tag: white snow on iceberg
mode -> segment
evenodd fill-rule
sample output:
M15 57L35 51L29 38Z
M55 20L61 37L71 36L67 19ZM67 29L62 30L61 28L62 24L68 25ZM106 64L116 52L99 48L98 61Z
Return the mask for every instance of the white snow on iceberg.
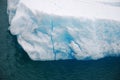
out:
M9 29L13 35L16 35L19 43L28 54L32 60L49 60L70 59L76 59L80 60L91 59L97 59L102 58L106 56L116 56L120 55L120 7L111 5L104 4L103 5L104 1L94 0L89 1L79 0L8 0L8 7L9 21L10 25ZM111 0L111 2L120 3L120 2L114 2L118 0ZM107 1L104 3L109 3L108 0L104 0Z

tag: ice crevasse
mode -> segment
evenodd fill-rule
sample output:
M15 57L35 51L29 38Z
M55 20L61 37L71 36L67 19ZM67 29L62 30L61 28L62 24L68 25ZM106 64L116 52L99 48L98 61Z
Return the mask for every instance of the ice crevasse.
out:
M9 16L9 21L10 25L9 29L12 34L17 36L17 38L18 42L27 53L32 60L54 60L75 59L79 60L94 59L94 60L108 56L119 56L120 54L120 7L118 3L120 4L120 0L92 0L88 1L82 0L8 0L8 5L7 12ZM108 3L109 4L104 4L104 3ZM115 4L116 4L118 5L116 7ZM112 4L113 2L114 4L113 6Z

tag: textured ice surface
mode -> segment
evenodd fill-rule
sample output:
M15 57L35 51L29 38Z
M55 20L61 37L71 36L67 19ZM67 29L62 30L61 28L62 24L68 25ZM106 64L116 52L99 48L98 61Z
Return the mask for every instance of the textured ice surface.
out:
M9 29L13 35L16 35L19 43L28 54L32 60L49 60L70 59L79 59L77 60L83 59L81 60L90 59L97 59L102 58L106 56L118 56L120 53L120 7L118 6L109 5L107 4L112 3L116 4L120 3L119 0L93 0L89 1L81 0L8 0L8 7L9 21L10 25Z

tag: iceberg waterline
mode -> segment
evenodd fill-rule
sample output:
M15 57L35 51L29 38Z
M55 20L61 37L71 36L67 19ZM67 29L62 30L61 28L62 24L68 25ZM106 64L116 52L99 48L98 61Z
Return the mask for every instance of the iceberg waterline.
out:
M10 25L9 29L13 35L16 35L19 43L28 54L32 60L49 60L70 59L76 59L80 60L91 59L97 59L102 58L106 56L118 56L120 53L120 21L119 17L120 16L116 17L117 14L118 16L120 8L118 7L110 8L113 9L118 8L118 13L115 14L114 12L112 13L108 13L108 17L104 16L95 15L96 16L91 15L87 16L83 15L82 17L73 15L72 14L68 14L67 11L64 11L63 14L59 13L60 10L63 11L63 8L59 10L60 4L59 6L55 5L54 6L58 7L55 13L53 8L49 8L51 12L46 11L48 10L47 8L45 13L41 8L41 12L39 9L31 7L36 5L33 3L29 4L34 0L8 0L8 7L9 21ZM52 5L53 0L50 0L47 4L52 4L50 5L46 7L53 7ZM43 2L45 4L45 2L41 0L40 0L42 5ZM56 2L60 0L55 0L57 5L58 3ZM107 13L103 12L102 15ZM69 0L65 0L66 3ZM110 9L107 12L111 12ZM71 0L69 1L73 1L75 0ZM67 16L67 14L69 15L71 16ZM79 1L81 0L76 0ZM33 4L35 5L30 5ZM79 12L79 7L78 10ZM115 11L117 10L112 10Z

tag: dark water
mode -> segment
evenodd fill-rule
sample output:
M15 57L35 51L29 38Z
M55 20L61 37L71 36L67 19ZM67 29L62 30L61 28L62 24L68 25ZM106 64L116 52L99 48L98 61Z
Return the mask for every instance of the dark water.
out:
M11 35L8 30L9 23L8 22L8 17L6 13L7 3L7 1L5 0L0 0L0 80L120 80L120 57L110 57L102 59L95 61L78 61L74 60L58 61L44 61L46 62L38 61L31 61L27 55L18 44L16 40L16 37Z

